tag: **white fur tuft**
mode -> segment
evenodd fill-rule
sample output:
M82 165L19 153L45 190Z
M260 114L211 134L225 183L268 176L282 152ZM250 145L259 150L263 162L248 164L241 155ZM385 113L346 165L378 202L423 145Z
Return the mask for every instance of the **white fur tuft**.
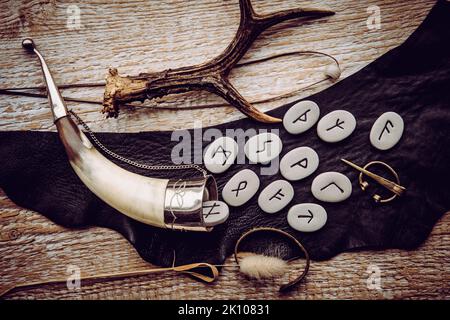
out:
M241 272L251 278L259 279L272 278L284 275L287 271L288 263L280 258L262 255L250 255L243 258L239 263Z

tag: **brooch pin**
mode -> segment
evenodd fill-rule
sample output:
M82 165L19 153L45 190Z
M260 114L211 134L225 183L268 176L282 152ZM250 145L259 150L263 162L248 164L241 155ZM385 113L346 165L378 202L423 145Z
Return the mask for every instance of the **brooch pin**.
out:
M385 203L389 202L402 195L406 190L406 188L400 185L400 180L398 175L392 167L385 163L381 161L372 161L368 163L363 167L361 167L345 159L340 159L345 163L360 172L358 180L359 180L359 184L362 190L366 191L369 185L368 181L364 180L364 175L365 175L372 179L380 185L393 193L390 197L386 198L382 198L379 194L375 194L372 196L376 203ZM387 179L368 170L368 168L375 165L382 166L388 170L395 178L395 182Z

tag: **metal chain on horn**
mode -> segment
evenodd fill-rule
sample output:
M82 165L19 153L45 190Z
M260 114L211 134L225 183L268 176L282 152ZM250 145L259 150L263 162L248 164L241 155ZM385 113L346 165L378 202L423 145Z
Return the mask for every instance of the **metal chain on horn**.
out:
M73 110L69 110L69 113L75 117L78 122L85 130L88 134L92 140L103 152L111 157L120 161L128 164L135 167L147 170L175 170L190 169L194 169L202 173L205 178L207 175L207 171L198 165L194 164L172 165L151 165L139 163L129 159L117 154L109 149L101 143L90 128Z

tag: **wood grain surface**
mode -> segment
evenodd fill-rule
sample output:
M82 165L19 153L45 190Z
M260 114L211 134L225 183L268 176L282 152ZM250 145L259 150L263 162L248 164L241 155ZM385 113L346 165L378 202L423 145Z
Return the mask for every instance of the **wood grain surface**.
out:
M25 53L19 44L24 37L32 37L46 57L58 83L95 82L103 79L109 66L117 67L120 73L131 75L146 71L155 71L203 62L221 52L233 37L239 22L238 0L170 1L89 0L77 3L72 1L0 0L0 69L0 87L42 85L42 75L37 61ZM344 253L328 261L313 263L306 281L289 295L279 296L277 288L284 279L256 282L248 280L232 267L225 267L219 280L211 285L200 283L185 276L169 273L109 281L83 281L80 290L70 290L64 285L42 285L14 291L3 297L10 299L32 299L47 298L70 299L274 299L360 298L377 299L433 298L450 299L450 219L447 214L435 227L426 243L414 251L385 250ZM253 0L256 11L267 13L277 10L302 6L327 5L337 11L335 16L301 24L294 20L272 28L262 34L244 57L244 61L295 50L317 50L332 54L340 61L344 77L349 76L389 50L401 44L421 23L435 2L430 0L326 1ZM132 246L116 232L100 228L69 230L56 225L38 214L18 207L0 191L0 292L12 285L68 276L68 267L75 266L85 275L144 269L151 267L139 257ZM69 104L97 131L128 132L190 128L196 120L207 126L244 117L231 107L181 110L186 107L224 102L209 93L191 93L144 103L145 107L122 111L118 119L106 119L99 113L100 107L84 104ZM232 72L231 80L249 101L273 97L308 85L323 78L323 70L330 60L305 55L288 57L237 69ZM30 98L3 96L0 102L0 130L55 130L47 101ZM366 24L369 14L366 8L376 4L381 10L381 29L369 30ZM64 95L101 100L102 89L77 90L64 90ZM67 28L74 8L69 5L77 5L80 10L80 29ZM297 95L294 99L320 91L333 84L325 81ZM291 99L256 105L263 110L269 110ZM370 281L379 270L381 289L373 288ZM158 106L180 108L180 110L157 110ZM300 262L293 265L291 277L295 275L295 268L303 268Z

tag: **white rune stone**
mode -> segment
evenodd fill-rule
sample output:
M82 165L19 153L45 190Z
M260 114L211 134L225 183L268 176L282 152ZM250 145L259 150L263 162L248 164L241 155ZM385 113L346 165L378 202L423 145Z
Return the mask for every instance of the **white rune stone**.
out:
M287 220L290 226L294 229L298 231L305 232L313 232L318 230L322 228L325 224L327 220L327 213L325 209L321 206L317 204L311 203L303 203L295 205L288 210Z
M294 190L291 184L284 180L276 180L268 185L260 194L258 198L258 205L264 212L269 213L275 213L279 211L285 207L293 198L294 194Z
M283 177L291 181L296 181L305 178L310 175L318 168L319 164L319 157L317 153L311 148L307 147L299 147L290 151L281 159L280 164L280 171Z
M404 122L401 116L394 112L386 112L381 115L374 123L370 132L370 141L372 145L376 148L380 150L387 150L393 147L398 143L402 136L404 129Z
M238 172L227 182L222 191L222 197L227 204L234 207L243 205L252 198L259 189L260 181L256 173L249 169L245 169Z
M264 164L268 163L279 155L282 149L282 142L278 135L269 132L265 132L257 135L250 138L245 145L244 150L247 157L251 162L256 163L260 163Z
M202 203L203 209L203 214L204 224L207 226L214 226L220 224L224 222L228 219L229 213L229 209L226 203L219 201L206 201Z
M312 193L315 198L322 201L327 202L340 202L345 200L351 195L352 191L352 185L348 177L343 174L336 172L326 172L319 175L313 180L311 188Z
M237 156L238 150L238 145L235 140L229 137L220 137L211 143L207 148L204 155L204 162L206 169L213 173L221 173L227 170L234 162Z
M285 113L283 120L283 124L285 128L289 133L294 134L299 134L304 132L311 128L318 120L320 115L320 110L317 104L312 101L307 100L296 103Z
M344 110L336 110L329 113L322 118L319 122L317 126L317 134L323 141L331 143L338 142L343 140L352 134L356 127L356 120L354 116L349 112Z

